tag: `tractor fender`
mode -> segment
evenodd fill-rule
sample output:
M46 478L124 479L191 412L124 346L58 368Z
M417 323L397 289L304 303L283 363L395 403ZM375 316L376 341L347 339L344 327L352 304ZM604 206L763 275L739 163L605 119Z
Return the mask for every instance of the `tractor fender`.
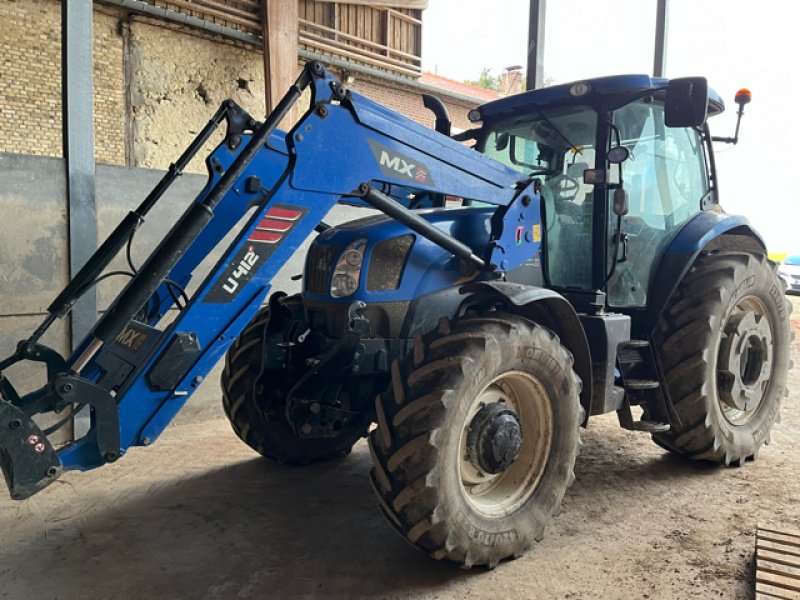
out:
M729 215L717 210L710 210L699 213L681 227L666 249L651 281L649 302L642 320L635 327L637 334L647 336L653 332L663 311L696 258L703 250L720 249L747 249L766 252L766 245L761 237L752 227L746 217L735 215Z
M465 303L468 308L477 305L500 300L509 311L546 327L558 335L562 344L574 357L574 369L582 381L580 400L585 412L583 426L587 425L592 395L592 367L589 346L581 321L571 304L561 295L551 289L502 281L482 281L470 284L461 288L461 292L472 295Z

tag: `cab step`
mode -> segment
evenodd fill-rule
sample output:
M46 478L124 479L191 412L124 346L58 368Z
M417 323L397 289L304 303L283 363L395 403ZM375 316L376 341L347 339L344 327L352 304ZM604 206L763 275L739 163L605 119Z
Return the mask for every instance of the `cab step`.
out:
M649 347L650 343L648 340L634 339L630 339L624 343L624 348L637 349L641 349Z
M624 385L625 389L630 391L647 390L657 389L660 385L658 381L654 380L646 379L624 379Z
M669 431L671 427L670 424L645 419L641 419L633 423L633 430L651 433L661 433Z

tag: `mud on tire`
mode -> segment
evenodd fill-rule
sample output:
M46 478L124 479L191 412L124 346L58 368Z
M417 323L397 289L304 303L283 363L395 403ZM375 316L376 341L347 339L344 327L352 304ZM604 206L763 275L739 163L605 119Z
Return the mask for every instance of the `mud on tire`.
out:
M746 459L755 459L762 444L769 441L770 430L779 417L780 402L785 395L791 337L789 325L790 303L784 298L784 289L771 264L763 254L753 252L713 251L700 255L685 277L662 317L656 333L656 341L671 398L682 424L681 428L652 436L655 442L668 450L694 459L741 465Z
M338 458L349 453L353 445L367 433L367 426L346 428L336 438L307 439L296 436L285 416L285 396L292 384L285 371L266 371L262 373L261 366L266 345L278 341L272 336L268 335L271 316L269 307L263 307L227 352L221 382L223 397L223 407L234 431L246 444L264 456L283 464L298 466Z
M455 321L442 320L437 330L416 340L414 351L402 364L393 363L391 388L376 400L378 427L370 435L369 442L373 463L370 480L384 513L404 538L436 559L447 558L465 566L486 565L493 569L501 559L522 554L533 542L541 539L550 516L558 511L565 492L574 479L573 470L579 446L579 428L583 413L579 400L581 384L572 367L572 357L552 331L516 316L498 314ZM484 474L488 482L483 484L475 466L465 455L465 437L487 404L506 404L518 411L523 440L516 461L499 474ZM493 393L507 396L495 403Z

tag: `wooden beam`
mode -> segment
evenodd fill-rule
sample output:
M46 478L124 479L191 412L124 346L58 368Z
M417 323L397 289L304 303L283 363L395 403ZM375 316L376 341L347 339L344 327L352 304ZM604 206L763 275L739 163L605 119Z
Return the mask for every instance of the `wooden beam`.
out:
M422 25L422 20L408 15L397 10L393 8L386 8L386 12L393 18L396 18L410 23L414 25Z
M245 27L249 29L258 29L259 25L259 19L258 15L245 15L244 17L237 13L232 12L232 10L220 10L213 6L197 3L196 0L169 0L170 3L187 11L192 11L201 15L205 18L209 17L222 19L230 23ZM186 14L192 14L191 12Z
M424 10L428 8L428 0L316 0L317 2L324 3L346 4L363 5L379 8L410 9Z
M421 73L421 68L417 65L393 60L389 61L386 56L381 56L377 58L371 58L367 54L354 52L339 47L333 46L332 40L328 40L328 44L321 43L318 39L307 38L305 33L301 33L301 42L312 50L329 52L337 58L343 58L357 63L361 63L384 69L401 73L417 79Z
M271 112L296 79L298 72L298 0L262 0L262 30L264 42L265 89L266 99L266 115ZM283 126L294 121L294 116L291 112L284 121Z

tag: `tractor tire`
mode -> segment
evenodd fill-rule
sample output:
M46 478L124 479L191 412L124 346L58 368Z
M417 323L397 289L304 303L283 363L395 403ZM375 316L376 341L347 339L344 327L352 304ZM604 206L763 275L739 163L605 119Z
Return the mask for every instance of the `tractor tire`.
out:
M261 371L262 357L269 342L265 333L270 319L270 307L263 307L227 352L224 369L221 378L224 411L238 437L263 456L285 465L298 466L339 458L348 454L359 439L367 435L367 426L344 428L336 438L319 438L309 439L297 437L287 419L285 412L285 395L294 382L289 380L286 371Z
M385 515L404 538L436 559L447 558L467 568L477 564L494 568L500 560L521 555L533 542L541 540L550 516L557 513L567 488L573 482L583 411L579 399L581 381L572 369L573 358L552 331L517 316L497 314L440 322L437 330L416 339L413 351L403 363L393 362L391 388L376 399L378 427L370 433L369 444L373 465L369 479Z
M700 255L683 280L662 316L655 335L656 347L660 356L669 393L682 427L653 435L654 441L665 449L692 459L739 465L748 459L755 459L762 445L769 442L771 428L779 418L780 403L786 392L791 336L789 321L791 306L785 299L782 283L764 254L742 251L712 251Z

